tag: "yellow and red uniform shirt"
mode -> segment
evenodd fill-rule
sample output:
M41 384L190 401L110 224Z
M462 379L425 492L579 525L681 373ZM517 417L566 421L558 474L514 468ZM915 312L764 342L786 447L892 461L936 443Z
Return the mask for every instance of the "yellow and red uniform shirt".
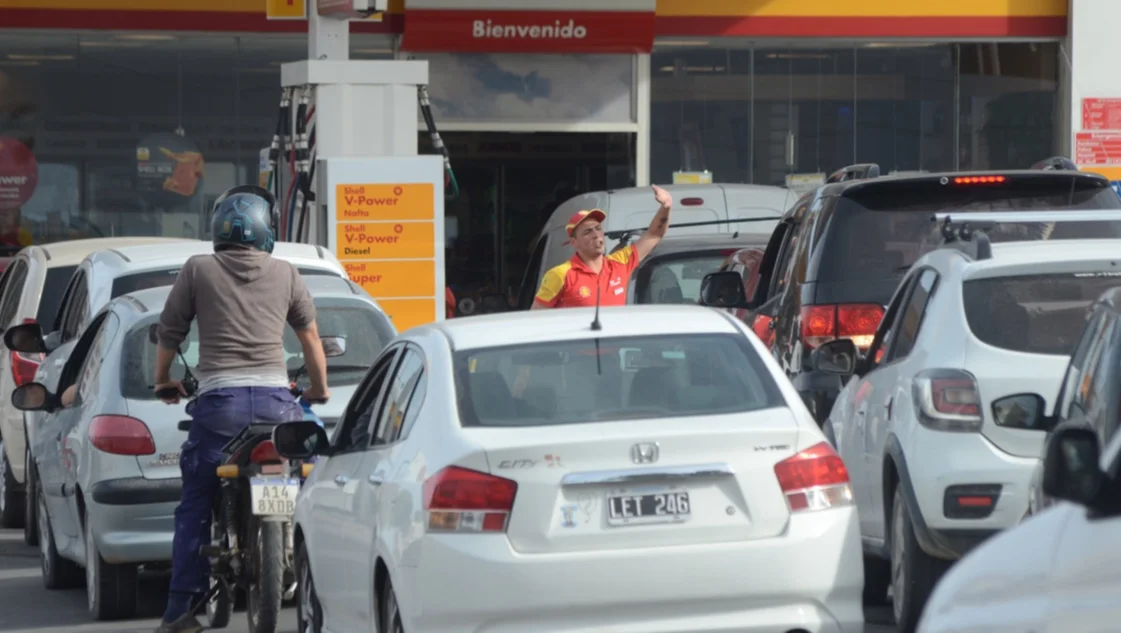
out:
M634 245L630 245L605 257L600 275L594 272L576 255L569 261L546 271L535 300L540 305L546 307L595 307L597 298L596 287L599 283L600 306L622 306L626 304L627 290L631 275L639 263L639 255Z

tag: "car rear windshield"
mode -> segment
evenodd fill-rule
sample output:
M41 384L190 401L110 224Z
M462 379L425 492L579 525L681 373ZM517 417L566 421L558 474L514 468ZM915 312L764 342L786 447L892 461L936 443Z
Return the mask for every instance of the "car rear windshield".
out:
M173 285L176 279L181 266L177 266L157 270L153 270L121 276L114 280L112 290L112 297L115 298L122 295L146 289ZM323 269L309 268L298 268L298 272L303 276L339 276L337 272Z
M47 270L36 316L36 320L46 328L54 322L69 281L78 266L62 266L53 268Z
M664 256L653 260L640 268L636 276L635 298L638 304L695 304L699 303L701 282L705 275L718 271L727 256L723 251L717 250Z
M339 301L335 300L335 305L324 305L317 300L317 323L320 336L345 336L346 351L343 355L327 359L328 381L330 386L347 386L359 384L369 366L394 335L389 319L365 302L346 301L346 306L338 305ZM151 388L156 356L156 345L150 342L148 331L159 320L152 318L137 324L128 334L124 344L122 370L122 393L126 398L144 400L155 399ZM296 370L304 364L301 346L294 331L287 326L284 338L284 348L289 370ZM196 327L192 327L181 348L184 357L194 373L198 361L199 350ZM184 376L182 362L177 356L172 365L172 376L178 379ZM306 378L301 382L307 386Z
M539 343L458 352L455 356L455 372L460 418L464 426L503 427L529 427L561 424L738 413L785 406L780 392L763 362L744 337L730 334L692 334L654 337L620 337Z
M1065 273L991 278L966 281L963 285L963 298L968 324L974 335L984 343L1008 350L1037 354L1070 355L1079 341L1091 304L1107 290L1121 283L1121 277L1107 273Z
M1121 208L1121 198L1109 187L1099 187L1093 179L1078 178L1073 187L1071 179L1055 177L1014 180L1002 185L942 185L936 180L886 182L869 185L847 193L838 200L823 247L818 273L818 281L849 281L882 280L902 275L918 258L941 244L940 234L931 219L932 213L962 211L1013 211ZM1095 222L999 224L986 231L993 242L1053 239L1121 238L1121 222Z

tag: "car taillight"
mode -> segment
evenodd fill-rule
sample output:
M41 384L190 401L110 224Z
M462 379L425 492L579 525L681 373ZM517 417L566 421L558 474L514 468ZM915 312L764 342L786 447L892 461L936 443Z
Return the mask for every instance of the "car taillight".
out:
M283 461L283 459L276 450L274 443L270 440L264 440L255 446L250 453L249 461L258 464L274 463Z
M970 373L956 369L928 369L918 373L913 380L913 398L918 421L925 426L935 430L959 432L975 432L980 430L983 421L980 404L981 400L976 380Z
M853 505L854 501L848 473L842 459L827 442L821 442L802 451L795 455L776 464L774 470L791 512L814 511Z
M989 175L987 176L973 176L957 177L953 178L953 183L957 185L968 184L1000 184L1006 182L1006 177L997 175Z
M90 443L99 450L106 453L121 455L132 455L137 456L154 454L156 450L154 440L149 429L144 422L132 417L116 415L101 415L93 417L89 427Z
M438 472L425 482L423 496L424 507L428 513L428 530L435 532L505 532L509 515L512 510L517 490L517 483L511 480L472 470L454 466L450 466Z
M17 387L34 381L35 375L43 359L43 354L30 354L13 351L10 354L10 363L14 381ZM36 323L35 319L25 318L22 323L25 324Z
M803 344L812 349L837 338L850 338L859 349L866 350L871 344L883 315L883 307L877 304L841 304L839 305L825 305L803 306L801 310L801 333Z

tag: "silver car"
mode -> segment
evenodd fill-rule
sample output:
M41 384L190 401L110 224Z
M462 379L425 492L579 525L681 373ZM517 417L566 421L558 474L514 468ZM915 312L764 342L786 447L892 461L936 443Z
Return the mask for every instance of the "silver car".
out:
M86 584L90 613L98 620L129 618L136 613L138 568L166 568L172 555L173 513L180 496L179 450L186 437L177 422L186 418L185 403L173 407L156 400L151 386L157 347L150 341L149 330L158 320L170 287L138 291L115 299L98 312L77 341L58 381L57 394L76 382L77 395L71 407L61 408L57 396L38 383L26 384L11 395L16 408L48 412L30 448L38 503L37 521L44 586L54 589ZM324 276L304 279L316 303L320 334L347 337L346 354L327 360L332 402L315 410L328 422L337 419L373 360L396 334L389 318L361 288L346 279ZM285 341L290 370L303 365L300 343L289 328ZM194 327L182 348L186 363L197 365L198 344ZM177 359L171 375L183 376L182 362Z

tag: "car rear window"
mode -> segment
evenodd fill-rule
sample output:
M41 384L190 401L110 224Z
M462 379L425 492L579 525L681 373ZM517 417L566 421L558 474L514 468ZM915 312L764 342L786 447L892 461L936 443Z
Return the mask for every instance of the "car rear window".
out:
M316 301L318 330L321 336L341 336L346 338L346 349L343 355L327 359L328 381L330 386L347 386L359 384L371 363L394 336L392 326L387 317L367 303L354 300L329 299ZM124 344L122 370L122 395L129 399L150 400L155 398L151 387L155 364L156 346L149 341L148 329L158 319L152 318L137 324L128 334ZM295 370L304 364L301 346L295 332L289 327L285 327L284 348L289 370ZM193 372L198 362L199 347L196 327L192 327L182 346L183 355ZM182 363L177 355L173 363L171 375L178 380L184 376ZM301 380L307 387L307 379Z
M743 336L728 334L692 334L654 337L621 337L538 343L463 351L455 353L455 375L460 417L464 426L503 427L528 427L589 422L726 414L784 406L782 395L763 362Z
M635 292L636 302L640 304L695 304L699 303L701 281L707 274L718 271L727 257L725 250L710 251L668 255L653 259L637 271Z
M918 258L941 244L941 237L931 218L932 213L960 211L1011 211L1121 208L1121 198L1109 187L1101 187L1091 178L1030 177L996 185L942 185L937 179L875 183L847 192L838 200L822 250L818 281L846 281L883 280L902 275ZM1097 222L1000 224L987 230L992 242L1054 239L1121 238L1121 222Z
M173 285L182 266L176 266L169 268L148 271L121 276L113 281L112 298L141 290ZM297 271L303 276L341 276L336 272L331 270L300 267Z
M36 317L37 322L47 327L54 322L69 281L78 266L62 266L48 269L45 278Z
M1117 275L1097 273L1054 274L988 278L966 281L963 285L963 299L968 325L975 336L983 342L1007 350L1037 354L1070 355L1079 341L1091 305L1103 293L1121 282Z

